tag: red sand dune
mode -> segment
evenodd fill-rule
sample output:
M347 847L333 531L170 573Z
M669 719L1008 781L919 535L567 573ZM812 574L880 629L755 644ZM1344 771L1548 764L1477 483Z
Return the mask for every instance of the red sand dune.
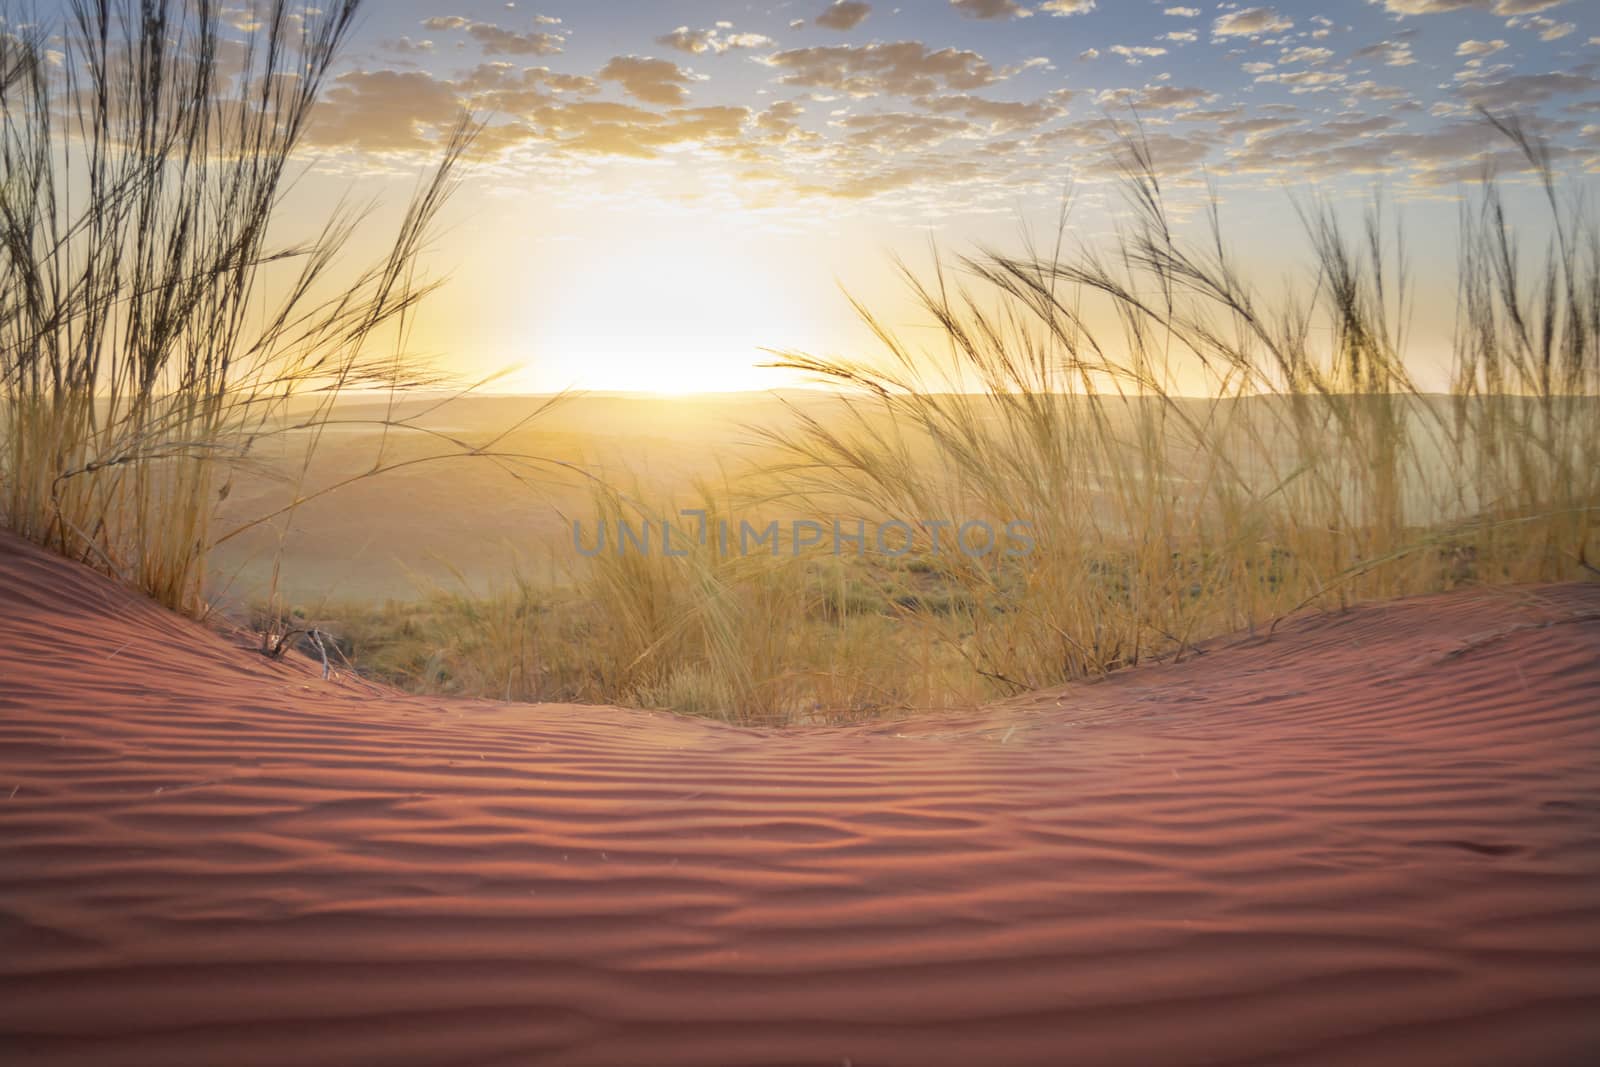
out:
M1600 584L1476 592L1295 619L1271 641L1219 642L1205 655L954 717L867 727L761 733L637 711L442 701L376 693L258 657L14 540L0 539L0 1054L5 1064L713 1064L1600 1063Z

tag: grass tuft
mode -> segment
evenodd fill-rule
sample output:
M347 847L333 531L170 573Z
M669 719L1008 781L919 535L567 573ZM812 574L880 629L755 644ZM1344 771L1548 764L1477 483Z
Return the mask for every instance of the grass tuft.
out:
M345 207L303 236L286 237L282 207L294 181L296 153L336 55L352 31L359 2L266 2L241 42L223 35L221 5L159 0L110 4L70 0L61 25L28 35L0 34L0 402L0 526L106 571L178 611L204 612L203 581L215 507L231 490L230 471L247 462L264 438L299 432L309 458L336 397L358 388L400 392L438 379L378 338L403 338L408 316L434 285L416 278L416 260L453 186L452 173L475 130L464 116L443 146L439 165L422 181L385 255L351 275L339 267L361 226L363 212ZM44 46L54 29L65 43L59 62L47 61Z

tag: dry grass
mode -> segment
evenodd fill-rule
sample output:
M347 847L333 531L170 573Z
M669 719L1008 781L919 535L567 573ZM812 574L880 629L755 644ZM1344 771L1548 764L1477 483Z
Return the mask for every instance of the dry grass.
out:
M1414 385L1404 358L1404 247L1374 208L1360 234L1346 233L1322 205L1303 208L1316 282L1304 300L1264 300L1234 263L1214 212L1208 237L1194 244L1175 238L1157 175L1135 142L1129 148L1127 188L1135 220L1110 257L1087 247L1019 258L994 254L962 260L959 284L942 268L930 282L910 281L946 343L942 351L911 350L863 308L891 358L885 363L820 360L789 353L781 362L854 392L841 413L776 437L793 457L785 472L795 499L874 514L1032 521L1039 549L1017 566L946 555L948 576L975 609L931 622L1001 690L1039 687L1177 652L1203 637L1262 624L1304 605L1422 593L1469 581L1534 581L1582 576L1594 554L1600 480L1600 231L1582 206L1562 201L1542 150L1513 126L1501 126L1524 150L1547 194L1549 244L1530 273L1495 182L1463 210L1461 329L1452 395L1426 396ZM1178 375L1201 376L1207 400L1178 396ZM928 382L976 382L977 389L943 393Z
M303 239L280 238L279 215L309 115L360 6L353 0L315 6L278 0L262 7L259 28L247 35L239 71L224 69L220 7L164 0L124 5L72 0L59 27L42 27L33 40L0 33L0 324L0 525L98 567L176 609L201 613L206 552L226 532L211 529L215 504L230 491L229 474L264 437L302 430L308 457L337 395L353 389L406 390L430 378L399 352L408 315L432 286L415 276L416 258L451 189L451 174L473 131L465 118L417 192L386 255L352 275L339 268L364 212L340 209ZM44 43L52 29L61 31L67 52L58 64L46 60Z
M862 307L888 358L847 362L787 353L780 360L843 390L832 412L810 408L764 441L761 493L723 488L700 503L714 518L763 501L797 517L917 520L918 554L902 561L722 555L712 546L682 558L600 555L560 605L530 585L485 603L459 598L430 608L458 687L522 698L596 700L714 713L741 721L798 721L825 709L932 707L1041 687L1175 654L1217 634L1265 625L1298 608L1424 593L1469 584L1593 577L1600 482L1600 234L1584 206L1563 201L1539 146L1508 124L1547 194L1549 248L1520 249L1498 184L1463 206L1460 325L1451 393L1433 396L1416 387L1405 361L1405 248L1375 208L1354 235L1316 203L1302 211L1315 282L1303 299L1266 300L1242 277L1216 221L1198 245L1175 238L1155 172L1133 144L1127 184L1134 220L1111 255L1059 246L1046 255L971 257L912 284L943 345L913 350ZM1037 547L1026 557L950 552L951 531L971 519L1030 522ZM668 503L638 509L612 493L595 508L608 522L677 513ZM938 531L947 549L928 551Z
M1244 278L1216 219L1200 241L1179 239L1150 160L1131 142L1126 186L1133 218L1114 246L972 256L911 282L941 341L914 350L863 307L885 353L855 362L782 354L781 360L841 389L831 412L810 404L762 444L760 470L698 494L711 523L754 516L914 522L919 553L901 560L836 558L821 550L748 555L696 537L689 519L674 528L684 555L603 552L551 583L518 576L488 596L437 588L420 605L316 612L366 668L415 687L495 696L643 704L768 724L966 702L1133 665L1304 606L1427 592L1464 583L1559 579L1594 573L1600 473L1600 228L1586 205L1563 199L1541 146L1505 122L1545 190L1547 247L1523 249L1496 183L1462 208L1457 359L1449 395L1423 394L1406 366L1404 246L1376 210L1352 233L1322 204L1302 207L1314 283L1302 297L1266 298ZM280 524L309 498L398 467L469 455L516 470L539 461L507 450L512 429L470 441L396 415L395 395L432 380L403 354L408 317L431 287L414 268L473 130L465 119L411 203L387 256L351 277L336 270L362 216L341 211L305 239L282 241L276 220L307 118L359 4L268 4L236 75L219 68L219 11L171 0L124 7L72 0L66 60L52 68L36 40L0 34L0 523L104 570L180 610L201 611L207 551L241 531ZM339 394L370 387L391 399L370 425L424 436L441 450L379 453L374 463L227 530L212 529L216 504L266 439L303 452L291 475L303 486ZM1025 556L926 552L932 537L971 520L1029 523L1035 551ZM615 528L678 514L678 504L599 487L589 517ZM301 628L275 602L265 605L267 631Z
M558 580L515 572L498 590L474 592L464 580L447 587L432 584L417 603L318 605L301 609L306 622L339 633L345 654L371 675L419 691L486 695L502 699L608 703L713 715L750 725L856 718L893 708L945 706L977 699L983 688L961 663L936 649L919 628L903 625L913 605L934 604L927 577L900 568L835 558L819 552L744 555L710 537L698 543L698 519L680 519L673 528L673 556L662 555L660 515L677 515L676 507L646 508L612 489L597 489L593 513L610 531L607 551L575 564L570 557ZM643 536L648 521L652 553L614 551L621 523ZM597 525L584 522L584 546L593 550ZM703 498L712 530L721 515Z

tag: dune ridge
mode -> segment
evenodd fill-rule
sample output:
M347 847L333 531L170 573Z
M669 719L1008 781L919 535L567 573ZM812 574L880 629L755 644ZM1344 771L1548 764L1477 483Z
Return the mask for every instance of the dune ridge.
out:
M1473 591L1291 619L1273 636L1214 641L1189 658L958 714L849 727L764 732L634 710L413 698L260 656L3 534L0 541L0 1059L13 1064L644 1064L1583 1063L1600 1054L1600 584Z

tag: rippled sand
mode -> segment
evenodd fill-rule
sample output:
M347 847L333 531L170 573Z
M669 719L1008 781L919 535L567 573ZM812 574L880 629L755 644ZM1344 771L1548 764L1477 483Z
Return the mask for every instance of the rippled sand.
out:
M762 732L638 711L414 699L267 660L121 592L96 576L5 537L0 545L0 1053L6 1064L731 1064L1586 1063L1600 1052L1600 584L1456 594L1291 621L1274 638L1219 641L1198 657L953 716L861 727Z

